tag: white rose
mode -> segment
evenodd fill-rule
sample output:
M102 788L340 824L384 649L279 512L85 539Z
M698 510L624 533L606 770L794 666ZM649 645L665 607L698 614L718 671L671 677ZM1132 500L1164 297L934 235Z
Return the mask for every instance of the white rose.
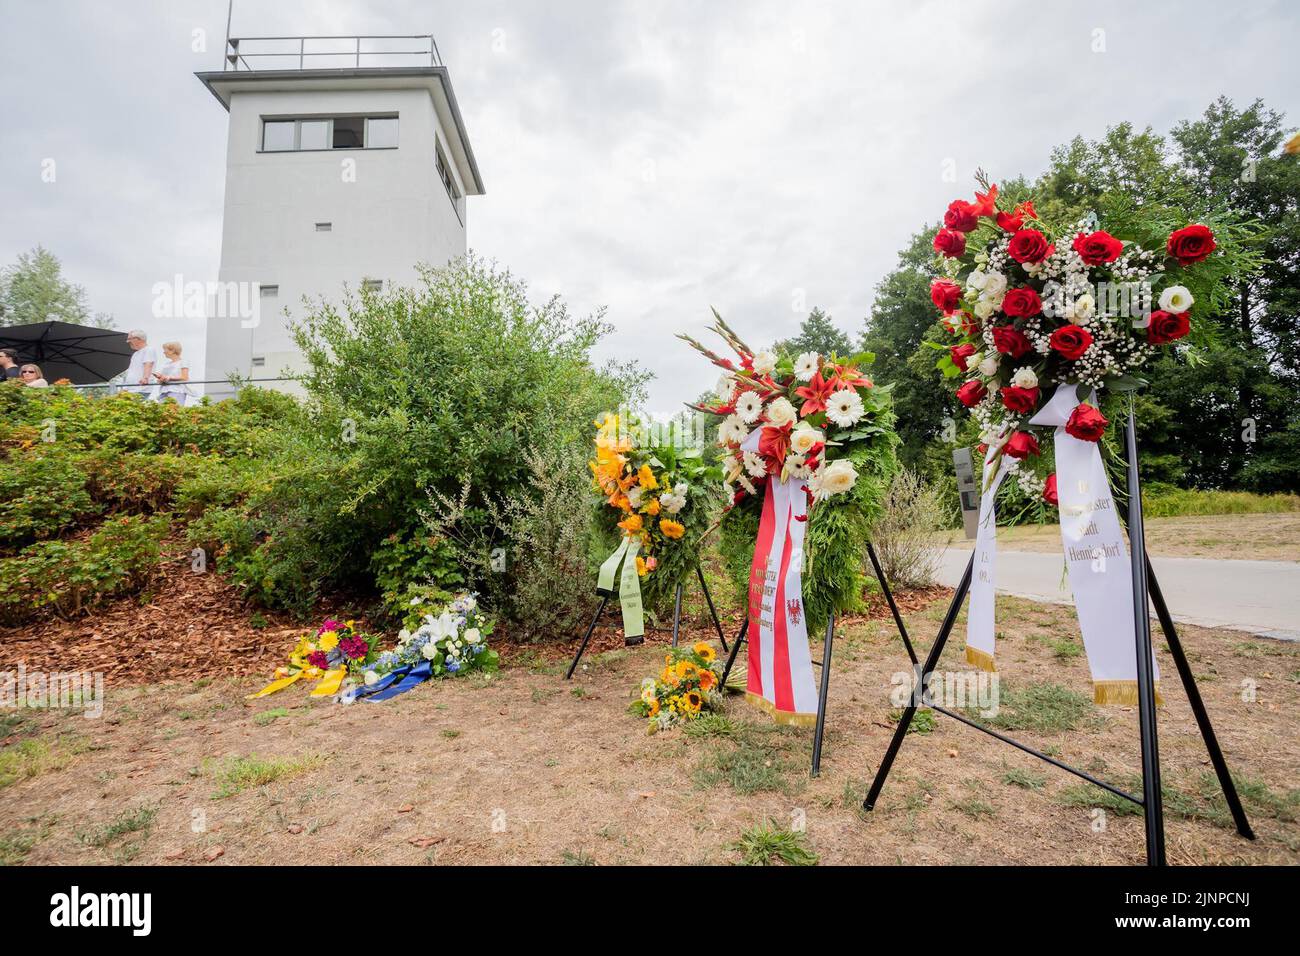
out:
M364 674L364 683L368 686L372 685L378 681L379 675L374 671L366 671Z
M480 643L481 631L477 628L469 628L464 633L464 639L468 644L475 645Z
M438 652L435 642L431 641L429 643L425 644L421 651L423 657L428 660L432 660Z
M820 470L821 477L820 490L823 495L831 495L846 492L852 488L856 482L857 474L852 462L846 459L841 459L831 463Z
M815 444L824 440L823 434L818 430L806 424L801 424L792 431L790 438L792 449L802 455L806 455Z
M783 396L773 401L767 408L767 416L771 425L781 427L794 421L796 417L796 412L791 402Z
M684 498L687 494L689 487L688 483L684 482L679 482L674 486L673 493L679 497Z
M1032 368L1027 366L1019 369L1015 372L1012 378L1012 383L1014 386L1027 389L1037 387L1038 383L1038 377Z
M981 298L973 307L973 312L976 317L982 320L986 320L990 317L997 307L996 303Z
M976 269L967 277L967 286L976 290L980 291L984 289L989 277L982 269Z
M981 375L988 377L995 375L998 370L1000 363L1000 357L996 352L981 359L978 365L978 369Z
M1188 289L1183 286L1172 286L1164 290L1159 297L1159 304L1161 309L1173 313L1187 312L1194 303L1194 298Z
M1007 288L1007 279L1004 274L997 272L987 274L981 290L981 297L992 301L1001 299Z
M767 375L774 371L776 366L776 358L774 354L768 351L761 351L753 356L753 371L759 375Z
M1086 325L1089 319L1095 314L1096 306L1095 298L1090 294L1085 294L1076 299L1069 312L1077 324Z

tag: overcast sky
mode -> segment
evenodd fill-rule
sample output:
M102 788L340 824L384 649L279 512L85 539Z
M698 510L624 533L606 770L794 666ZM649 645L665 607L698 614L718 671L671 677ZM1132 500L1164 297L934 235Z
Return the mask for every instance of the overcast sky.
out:
M527 279L537 300L559 292L578 313L606 305L615 328L601 354L640 358L655 373L650 408L667 413L717 378L672 332L703 330L712 304L756 345L790 335L809 308L818 305L856 337L869 310L873 289L911 233L970 190L977 165L999 178L1041 172L1052 148L1079 133L1093 138L1121 119L1164 132L1224 92L1242 105L1258 96L1300 123L1300 85L1295 81L1300 13L1286 2L1073 3L652 2L438 2L434 0L286 0L272 4L234 0L233 35L433 33L447 64L488 193L468 200L469 246ZM67 276L86 287L92 309L162 337L179 337L196 363L203 353L201 321L160 323L150 317L151 286L174 275L215 280L219 260L227 115L191 74L220 67L227 0L0 0L0 264L40 243L62 258ZM56 182L42 182L42 161L56 160ZM206 30L207 51L192 51L196 29Z

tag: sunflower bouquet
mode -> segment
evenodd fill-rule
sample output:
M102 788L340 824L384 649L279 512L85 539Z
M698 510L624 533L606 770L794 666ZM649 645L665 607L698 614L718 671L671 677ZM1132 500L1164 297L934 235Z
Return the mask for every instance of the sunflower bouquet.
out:
M647 677L642 681L638 698L628 708L632 713L646 719L651 733L670 728L695 719L702 713L717 710L722 702L722 665L713 647L704 641L691 646L673 648L665 655L663 668L657 677Z
M593 492L599 496L598 523L604 538L635 544L634 565L645 606L655 611L692 570L698 555L695 544L708 526L714 488L721 476L720 470L703 462L698 444L685 439L684 429L659 427L625 410L621 414L607 413L595 422L594 456L590 462Z

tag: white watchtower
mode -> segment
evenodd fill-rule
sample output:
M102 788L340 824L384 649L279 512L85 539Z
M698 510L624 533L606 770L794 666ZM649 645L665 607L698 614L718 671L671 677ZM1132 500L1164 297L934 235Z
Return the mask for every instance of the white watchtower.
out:
M271 378L302 369L302 359L289 334L284 310L301 317L303 296L340 299L345 282L350 286L413 282L417 263L440 265L466 254L466 196L483 194L484 188L451 85L432 36L227 38L223 70L195 74L230 113L219 282L226 291L238 287L245 304L253 296L248 287L256 283L256 318L232 309L208 307L204 380L224 380L233 373L248 378ZM207 385L206 393L218 399L233 393L228 385Z

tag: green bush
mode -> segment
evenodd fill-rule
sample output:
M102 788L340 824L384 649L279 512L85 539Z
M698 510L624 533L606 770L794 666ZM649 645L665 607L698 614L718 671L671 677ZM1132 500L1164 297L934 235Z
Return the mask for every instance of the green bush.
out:
M0 559L0 620L7 624L19 623L37 615L42 609L51 608L64 617L72 617L85 612L107 597L140 591L152 577L159 562L160 542L169 529L169 516L159 515L151 517L132 516L110 519L85 540L40 542L29 547L16 557Z
M166 508L171 502L176 488L187 476L196 470L197 455L97 452L80 457L75 464L85 475L87 489L93 500L112 512L149 513Z
M75 458L60 453L54 446L39 445L13 454L0 462L0 529L4 530L0 542L0 553L19 549L30 542L55 537L76 526L98 513L99 508L87 487L87 481Z

